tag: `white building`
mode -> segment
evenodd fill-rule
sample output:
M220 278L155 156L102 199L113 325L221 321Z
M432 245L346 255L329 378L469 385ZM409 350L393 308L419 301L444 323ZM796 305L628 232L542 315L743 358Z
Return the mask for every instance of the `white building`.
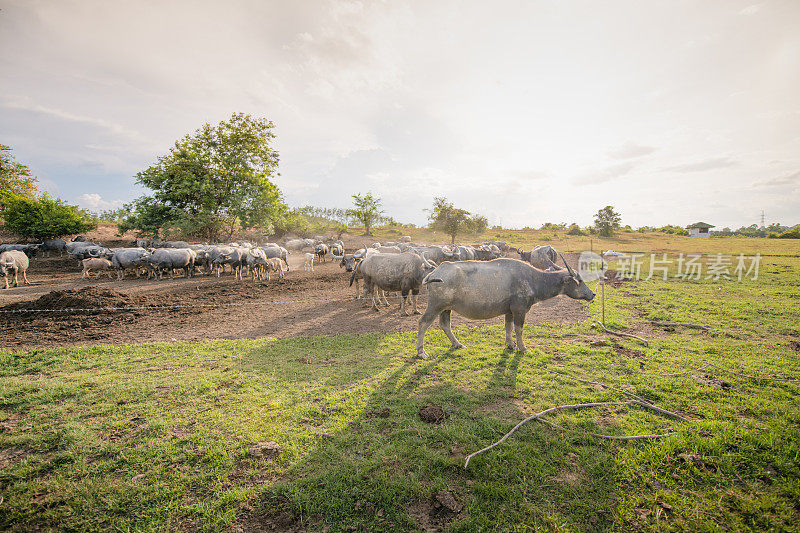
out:
M692 237L709 238L709 229L715 227L715 226L702 222L698 222L693 224L686 227L689 232L689 236Z

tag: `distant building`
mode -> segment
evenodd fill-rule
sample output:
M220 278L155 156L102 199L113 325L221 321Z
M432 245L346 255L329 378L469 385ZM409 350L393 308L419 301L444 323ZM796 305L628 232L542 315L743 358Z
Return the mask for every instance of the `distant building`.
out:
M692 237L709 238L709 229L715 227L715 226L702 222L698 222L685 227L689 232L689 236Z

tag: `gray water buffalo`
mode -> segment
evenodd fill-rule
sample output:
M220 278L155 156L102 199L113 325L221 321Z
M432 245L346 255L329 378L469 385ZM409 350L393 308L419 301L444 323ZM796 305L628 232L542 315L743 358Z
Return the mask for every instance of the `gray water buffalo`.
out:
M41 249L49 256L51 251L59 251L59 256L63 256L63 254L66 250L66 241L59 239L45 239L41 245Z
M344 254L344 248L343 244L338 241L333 243L330 247L330 253L333 259L340 260L342 255Z
M141 248L123 248L115 251L111 259L112 264L117 274L117 280L123 280L124 278L126 269L134 269L137 278L140 276L139 269L143 267L146 268L148 263L147 260L151 253L146 250Z
M184 269L187 278L192 277L196 255L194 251L189 249L158 248L146 258L149 267L153 274L158 280L162 280L164 271L169 271L171 277L175 269Z
M178 249L188 249L189 245L186 241L166 241L162 243L161 247L165 248Z
M0 246L0 253L7 251L19 251L23 253L30 259L31 259L37 255L41 248L41 244L4 244Z
M557 269L556 261L557 259L557 252L552 246L547 245L543 246L538 246L529 252L524 252L519 249L514 250L519 254L521 259L529 263L533 266L542 270L553 269Z
M245 262L251 275L252 281L263 280L264 276L267 271L268 265L266 256L264 250L258 248L248 249L245 258Z
M303 239L293 238L295 239L289 239L285 241L285 247L290 250L300 251L305 245Z
M279 246L270 246L268 247L263 247L262 249L265 253L267 259L278 258L283 261L286 267L287 272L290 270L288 262L288 255L289 253L287 249Z
M473 247L469 246L457 245L459 246L455 246L453 251L458 254L459 260L463 261L472 260L476 259L475 255L475 251Z
M417 247L406 250L406 252L412 252L421 256L424 254L428 261L432 261L438 265L446 261L456 261L459 259L458 254L451 251L443 246L435 246Z
M385 254L377 253L366 258L359 263L357 271L362 275L364 281L366 294L372 294L372 308L377 310L376 294L377 290L390 291L400 291L402 297L400 309L402 315L408 315L405 306L410 292L412 296L414 314L419 314L417 307L417 299L422 282L426 275L434 269L436 265L426 260L424 256L409 253L397 254ZM354 271L351 277L351 285L355 278L356 272Z
M501 252L505 252L510 250L511 249L509 245L504 241L500 240L492 240L494 241L489 241L483 244L489 245L493 245L497 247Z
M24 252L17 250L8 250L0 253L0 275L4 276L5 285L5 289L9 289L9 284L8 280L9 276L13 275L13 286L18 286L18 274L22 272L24 284L31 284L27 279L26 272L29 266L29 258Z
M516 259L499 258L488 262L472 261L442 264L427 276L424 281L428 289L428 304L425 312L419 321L417 352L420 357L428 357L423 348L424 334L438 315L441 326L454 348L464 347L455 337L450 326L451 310L469 319L487 319L505 314L506 347L513 350L514 346L511 336L512 323L515 329L517 350L526 352L522 334L526 314L535 303L563 294L572 298L591 301L595 295L566 263L567 270L543 271Z
M217 273L217 277L219 277L223 269L225 264L230 265L235 279L242 280L242 267L246 265L246 260L249 250L248 248L238 247L229 247L221 253L213 260L216 267L218 267Z
M329 251L329 247L325 244L319 243L314 246L314 255L321 260L317 262L325 262L325 258Z

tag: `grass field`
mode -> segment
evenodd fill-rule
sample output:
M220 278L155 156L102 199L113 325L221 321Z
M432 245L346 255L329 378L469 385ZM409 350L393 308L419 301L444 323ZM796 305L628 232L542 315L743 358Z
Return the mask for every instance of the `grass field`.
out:
M664 374L692 371L707 362L747 375L800 377L800 260L794 243L783 242L763 259L758 281L639 281L606 288L606 324L647 337L650 345L614 338L600 347L590 342L607 338L591 328L591 317L600 316L599 300L587 305L587 321L570 327L525 327L529 354L504 352L502 327L455 330L466 349L451 351L442 331L432 329L425 340L430 360L413 359L415 334L368 335L71 348L0 353L0 530L62 529L67 531L232 530L404 530L445 528L453 531L606 530L798 530L800 515L800 383L740 377L712 367L678 376ZM495 441L527 415L561 404L627 400L621 393L555 375L546 369L623 388L692 420L686 424L632 406L577 411L549 416L563 431L532 421L499 447L477 457L464 469L465 456ZM619 442L588 436L589 432L621 435L676 432L661 440ZM449 416L438 425L421 421L417 411L428 403L440 405ZM711 331L653 328L651 320L694 322L711 326ZM262 441L275 441L282 449L275 457L250 457L247 449ZM636 240L631 251L695 251L663 241L658 248ZM435 502L440 491L451 493L464 509L453 513ZM749 253L748 243L724 253ZM602 248L625 249L623 241Z

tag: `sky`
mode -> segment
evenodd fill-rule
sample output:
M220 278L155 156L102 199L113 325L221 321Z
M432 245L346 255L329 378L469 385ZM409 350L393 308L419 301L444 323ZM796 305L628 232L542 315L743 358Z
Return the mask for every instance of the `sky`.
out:
M281 165L276 180L289 206L351 207L351 194L370 191L382 198L385 213L398 221L423 224L436 195L505 227L536 227L546 222L590 224L597 209L611 204L631 226L685 225L701 220L723 228L759 223L763 209L767 223L800 224L800 1L700 1L359 1L0 0L0 143L12 146L16 160L28 165L48 192L95 211L117 207L147 192L135 182L135 174L153 164L174 142L207 122L216 123L239 111L273 120Z

